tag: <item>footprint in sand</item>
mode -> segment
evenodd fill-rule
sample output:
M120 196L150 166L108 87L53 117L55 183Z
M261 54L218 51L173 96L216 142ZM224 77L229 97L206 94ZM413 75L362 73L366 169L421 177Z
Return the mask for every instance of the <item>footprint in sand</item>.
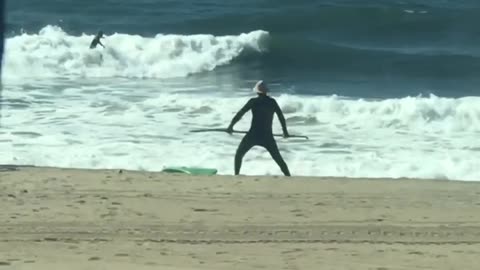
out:
M283 251L280 253L284 254L295 253L301 252L304 250L297 248L295 248L295 249Z
M58 238L52 237L47 237L42 240L49 242L54 242L58 241Z
M99 257L91 257L87 260L90 261L97 261L102 259Z
M123 253L118 253L113 256L120 257L129 257L129 254Z
M191 209L195 212L216 212L219 210L217 209L213 209L197 208L193 208Z

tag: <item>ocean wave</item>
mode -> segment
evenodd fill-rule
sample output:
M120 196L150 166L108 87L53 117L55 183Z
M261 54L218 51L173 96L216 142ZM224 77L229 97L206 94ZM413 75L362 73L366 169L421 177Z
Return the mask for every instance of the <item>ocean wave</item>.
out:
M471 78L479 76L480 64L480 53L466 50L459 50L455 48L404 47L386 46L371 46L327 41L329 40L317 40L310 38L280 37L272 36L269 45L269 53L258 57L246 57L239 60L259 62L268 67L274 68L290 68L314 72L327 72L346 75L351 74L371 76L402 76L408 78Z
M16 100L8 98L4 101L3 127L6 132L0 136L0 146L7 150L0 153L0 162L5 163L19 163L38 165L95 168L117 168L161 170L163 166L178 164L193 166L211 166L219 169L221 173L232 174L233 155L241 137L217 133L205 134L189 133L190 129L210 127L226 127L235 113L244 105L248 97L231 96L227 97L166 91L159 93L148 90L149 96L135 102L124 100L129 91L99 91L94 93L85 89L69 89L69 93L83 97L71 100L63 95L51 95L48 108L32 100L21 108L16 107ZM478 180L480 176L478 168L478 144L475 139L480 133L480 97L468 97L455 99L433 96L377 100L349 99L336 96L293 96L284 94L276 97L285 115L290 133L310 136L310 140L278 140L279 146L293 173L297 175L364 177L409 177L466 180ZM260 147L251 150L245 159L243 172L250 174L280 174L278 167ZM248 113L234 128L238 130L247 130L252 116ZM281 133L280 123L275 119L273 126L274 132ZM18 95L28 95L19 91Z
M88 49L93 36L84 34L76 36L70 35L57 26L46 26L37 34L29 34L25 33L8 38L6 43L5 70L3 77L9 79L64 77L82 77L87 78L104 77L151 78L166 78L181 77L211 71L227 65L258 63L257 67L273 70L284 68L313 72L334 73L343 76L353 75L374 77L383 76L414 78L447 78L454 79L477 78L480 70L480 51L464 49L449 45L445 47L384 45L380 42L375 46L366 44L343 42L307 35L296 36L271 34L263 29L237 35L217 36L210 34L184 35L172 34L158 34L151 37L117 33L108 36L104 41L106 48Z
M398 129L416 132L421 131L434 132L480 132L480 109L478 105L480 101L480 97L448 98L438 97L434 95L376 100L354 99L348 99L335 96L303 98L289 95L281 95L279 101L286 112L304 117L314 124L332 122L342 125L354 127L370 128L373 130L381 128Z
M6 53L4 62L5 70L3 76L8 79L19 78L68 77L72 76L91 77L167 78L182 77L211 70L226 64L246 53L262 53L268 44L269 32L259 30L234 36L192 35L168 35L158 34L153 37L146 37L117 33L106 37L103 42L106 48L89 49L89 44L94 37L90 35L73 36L66 33L58 26L46 26L37 34L22 34L6 39Z
M412 132L443 133L458 132L480 132L480 97L446 98L433 95L397 98L391 99L354 99L335 96L303 96L282 94L277 97L278 102L290 123L307 127L315 127L332 124L343 126L347 129L368 129L372 130L385 129L397 130ZM196 117L215 118L222 116L223 122L228 123L232 114L242 106L246 99L237 97L233 98L204 97L186 98L181 98L177 95L164 94L157 99L148 101L143 109L170 108L174 105L177 109L173 111L177 116L188 115L187 120L193 113Z

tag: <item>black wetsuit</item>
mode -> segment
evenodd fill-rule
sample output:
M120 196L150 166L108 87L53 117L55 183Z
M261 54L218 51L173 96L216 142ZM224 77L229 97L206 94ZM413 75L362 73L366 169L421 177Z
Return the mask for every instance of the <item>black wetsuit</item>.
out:
M104 46L101 42L100 40L103 36L103 34L97 34L93 40L92 41L90 45L90 49L96 48L96 47L99 43L103 48Z
M276 101L273 98L259 93L258 97L250 99L244 106L235 116L232 120L229 129L232 130L234 125L238 122L247 111L252 110L252 120L250 129L241 142L236 152L235 159L235 174L238 175L241 167L243 157L253 146L257 145L266 148L267 150L286 176L291 176L287 165L280 154L272 132L272 125L274 113L276 113L281 123L284 135L288 136L285 119L281 110Z

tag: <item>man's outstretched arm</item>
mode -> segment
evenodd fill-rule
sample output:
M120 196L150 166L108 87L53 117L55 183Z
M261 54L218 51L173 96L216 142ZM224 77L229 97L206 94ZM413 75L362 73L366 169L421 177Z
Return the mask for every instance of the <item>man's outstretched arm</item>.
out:
M233 131L233 127L243 116L247 111L251 109L253 100L251 99L242 107L240 111L238 111L231 121L231 122L227 129L228 132L232 132Z

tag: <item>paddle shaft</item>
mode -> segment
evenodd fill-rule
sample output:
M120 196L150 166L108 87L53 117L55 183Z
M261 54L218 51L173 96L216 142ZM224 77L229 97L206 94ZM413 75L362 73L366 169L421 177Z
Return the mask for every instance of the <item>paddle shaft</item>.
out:
M227 129L217 129L211 128L213 129L199 129L189 131L191 132L196 132L194 133L203 132L227 132ZM308 140L309 139L307 136L297 135L289 135L288 138L303 138ZM245 134L249 132L245 131L232 130L232 134L233 133ZM285 137L281 134L273 134L273 136L278 137Z

